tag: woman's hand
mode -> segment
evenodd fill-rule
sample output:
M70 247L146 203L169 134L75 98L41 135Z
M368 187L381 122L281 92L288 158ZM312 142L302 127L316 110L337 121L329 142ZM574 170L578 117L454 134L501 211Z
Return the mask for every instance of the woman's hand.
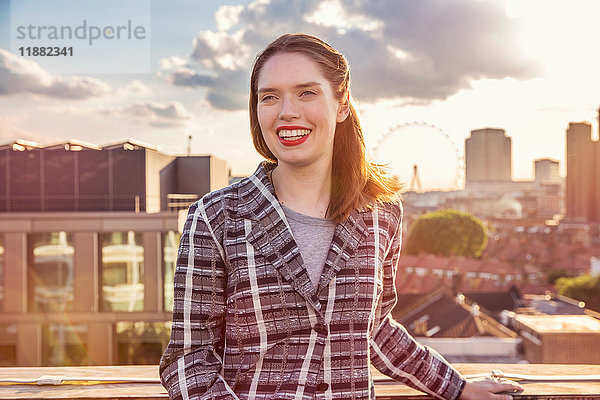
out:
M522 387L516 383L505 380L495 380L491 378L478 378L480 379L468 380L461 396L459 400L513 400L512 394L517 394L523 391Z

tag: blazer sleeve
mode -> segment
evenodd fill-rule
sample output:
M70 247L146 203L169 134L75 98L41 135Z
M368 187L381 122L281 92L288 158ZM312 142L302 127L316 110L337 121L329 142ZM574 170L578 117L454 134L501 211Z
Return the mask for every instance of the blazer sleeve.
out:
M436 351L420 344L408 333L404 327L392 318L391 311L396 301L395 278L399 261L402 239L402 212L401 205L397 204L391 226L396 227L383 263L383 279L384 291L381 300L381 313L379 324L372 337L370 344L372 364L382 373L438 399L453 400L459 399L466 383L465 378L457 371Z
M221 374L224 342L224 318L226 299L226 285L227 277L222 254L223 250L210 224L208 215L217 220L201 199L190 207L180 242L174 280L174 301L171 339L160 361L159 371L162 384L168 391L170 399L213 399L232 400L238 398Z

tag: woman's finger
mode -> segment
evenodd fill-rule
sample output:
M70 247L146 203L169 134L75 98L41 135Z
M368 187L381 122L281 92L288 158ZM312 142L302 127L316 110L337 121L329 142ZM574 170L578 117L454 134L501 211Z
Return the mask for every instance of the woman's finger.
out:
M506 381L495 381L494 384L493 389L492 391L496 393L505 392L510 392L519 393L523 391L524 389L518 384L514 382Z

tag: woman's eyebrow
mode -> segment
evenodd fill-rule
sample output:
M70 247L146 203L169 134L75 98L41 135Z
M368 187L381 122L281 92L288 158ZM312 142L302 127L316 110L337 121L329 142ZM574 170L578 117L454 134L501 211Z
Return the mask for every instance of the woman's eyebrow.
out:
M318 82L305 82L307 83L303 83L295 85L295 88L303 88L317 86L322 86L322 84Z
M277 92L278 90L274 88L271 88L266 87L262 88L259 88L257 91L258 95L259 94L267 92Z
M310 82L302 83L295 85L294 84L294 88L298 89L317 86L321 87L322 85L321 83L312 81ZM278 89L274 88L264 87L263 88L259 88L257 91L258 95L266 92L278 92Z

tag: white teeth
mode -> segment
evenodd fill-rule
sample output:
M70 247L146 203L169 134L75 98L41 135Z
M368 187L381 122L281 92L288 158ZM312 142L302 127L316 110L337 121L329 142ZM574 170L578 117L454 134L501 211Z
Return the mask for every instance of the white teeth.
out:
M296 129L294 130L282 130L278 131L278 136L281 138L287 138L285 139L294 138L299 138L308 134L312 131L308 129Z

